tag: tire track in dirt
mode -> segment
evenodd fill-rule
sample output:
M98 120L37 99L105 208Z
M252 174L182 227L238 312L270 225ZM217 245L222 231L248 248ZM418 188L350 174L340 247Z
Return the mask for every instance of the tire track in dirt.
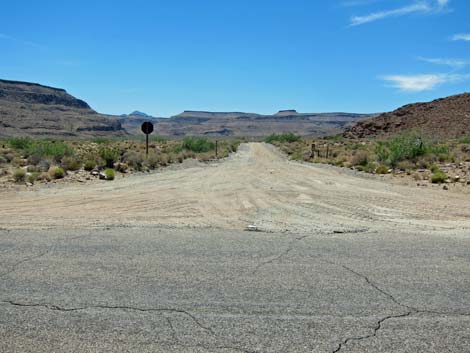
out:
M137 175L100 184L44 188L33 192L0 192L0 227L6 228L83 227L101 225L152 225L231 228L237 230L253 223L263 230L305 232L320 229L327 231L339 228L355 229L359 227L395 228L404 225L422 228L431 227L457 228L470 227L470 210L467 196L438 190L425 190L397 185L377 178L356 176L341 169L300 163L289 161L270 145L258 143L242 144L238 153L223 161L206 165L146 175Z

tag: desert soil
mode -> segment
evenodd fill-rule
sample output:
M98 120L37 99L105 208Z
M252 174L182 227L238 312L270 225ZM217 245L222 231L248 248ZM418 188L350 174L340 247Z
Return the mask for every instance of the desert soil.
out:
M303 164L288 160L270 145L257 143L241 145L239 152L226 160L207 165L200 165L148 175L138 175L109 182L102 182L89 185L58 185L37 190L0 192L0 227L11 228L89 227L106 225L113 226L142 226L151 225L205 227L233 229L243 229L250 225L264 231L285 231L298 233L321 229L335 231L360 231L364 229L398 229L402 227L410 227L422 229L441 228L470 228L470 201L467 195L432 189L422 189L395 184L375 176L362 175L343 169L319 165Z

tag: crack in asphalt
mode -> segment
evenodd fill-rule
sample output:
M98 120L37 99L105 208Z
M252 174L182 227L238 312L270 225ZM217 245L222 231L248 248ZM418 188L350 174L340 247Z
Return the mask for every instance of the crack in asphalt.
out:
M180 342L176 331L174 327L170 318L169 317L165 317L167 323L172 333L172 337L175 342Z
M129 306L125 306L95 305L90 305L81 307L69 308L61 307L57 305L53 304L43 303L45 304L29 303L21 303L10 300L3 300L2 303L9 304L13 306L22 307L42 307L50 310L66 312L80 311L85 310L94 309L117 310L126 310L142 312L160 312L177 313L185 315L191 319L195 324L205 331L215 336L215 332L209 327L202 324L194 315L189 312L185 310L172 308L142 308Z
M337 349L332 352L336 353L340 351L344 345L350 341L367 339L376 336L378 332L382 327L382 323L390 319L407 317L414 314L423 313L433 314L448 315L461 315L466 316L470 314L462 313L455 313L435 311L431 310L421 309L404 304L399 301L390 293L381 288L373 282L365 275L345 265L333 262L326 260L322 260L325 262L337 266L339 266L351 273L361 278L371 287L375 290L389 298L392 302L401 307L410 310L403 314L395 315L388 316L379 320L376 328L374 328L374 332L370 335L365 336L348 338L342 341Z
M368 335L355 337L350 337L343 340L333 352L333 353L337 353L341 351L341 350L348 342L353 341L359 341L367 339L374 337L376 337L378 332L382 327L383 323L391 319L396 319L406 317L411 315L414 313L411 311L405 313L396 315L391 315L383 318L378 321L376 327L374 327L374 332Z
M391 294L381 288L376 284L370 280L367 276L345 265L332 262L327 260L323 260L323 261L332 265L339 266L351 273L365 280L365 282L369 285L374 289L387 297L394 303L402 307L416 311L417 309L401 303Z
M278 255L266 261L262 262L256 266L254 270L252 271L252 275L254 275L258 273L261 268L276 261L277 261L286 256L292 251L293 251L295 244L300 241L311 236L312 235L303 235L303 236L292 239L288 247L288 248Z

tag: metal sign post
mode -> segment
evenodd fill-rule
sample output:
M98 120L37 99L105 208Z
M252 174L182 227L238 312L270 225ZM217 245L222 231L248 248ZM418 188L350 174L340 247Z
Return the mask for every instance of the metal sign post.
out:
M147 121L148 122L144 122L141 127L142 132L146 135L146 157L148 157L149 149L149 135L154 131L154 127L152 123Z

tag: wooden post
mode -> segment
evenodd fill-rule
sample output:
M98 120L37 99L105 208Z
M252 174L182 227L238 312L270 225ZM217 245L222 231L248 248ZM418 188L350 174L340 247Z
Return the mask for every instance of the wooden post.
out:
M215 143L215 154L217 160L218 158L218 140L216 140Z
M329 149L330 145L328 143L327 145L326 156L327 160L329 157Z
M148 159L149 149L149 134L146 134L146 156Z
M315 156L315 144L312 143L311 146L311 158L314 158Z

